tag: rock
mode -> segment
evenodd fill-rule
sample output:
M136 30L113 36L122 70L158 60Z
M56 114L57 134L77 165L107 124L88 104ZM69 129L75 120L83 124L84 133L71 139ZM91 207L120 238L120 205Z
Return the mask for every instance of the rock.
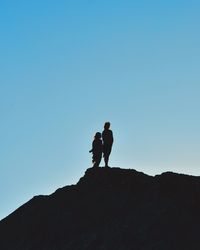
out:
M92 168L87 170L85 174L76 185L69 186L58 189L56 192L48 196L36 196L0 222L0 250L7 250L91 250L151 250L195 250L200 249L200 239L199 235L200 227L200 177L188 176L169 172L153 177L130 169L110 168Z

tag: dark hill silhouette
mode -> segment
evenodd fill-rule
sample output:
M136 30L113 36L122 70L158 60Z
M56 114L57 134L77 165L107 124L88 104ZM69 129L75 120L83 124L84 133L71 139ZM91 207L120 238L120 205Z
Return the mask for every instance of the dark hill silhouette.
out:
M143 174L134 170L128 170L116 168L95 168L87 170L85 174L76 185L69 186L59 189L54 193L48 196L36 196L0 222L0 250L6 250L107 250L200 250L200 177L189 176L168 172L154 177Z

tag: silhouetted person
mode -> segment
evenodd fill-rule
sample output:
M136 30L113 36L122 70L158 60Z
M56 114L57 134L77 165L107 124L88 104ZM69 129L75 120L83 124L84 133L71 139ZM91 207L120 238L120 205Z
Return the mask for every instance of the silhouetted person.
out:
M110 122L106 122L104 125L104 131L102 132L103 146L104 159L105 163L105 167L108 167L108 163L110 154L112 149L113 141L114 141L113 136L112 130L108 129L110 128Z
M89 152L93 154L92 160L93 164L93 167L99 167L100 161L101 163L103 149L101 137L101 133L99 132L97 132L94 137L93 143L92 144L92 148Z

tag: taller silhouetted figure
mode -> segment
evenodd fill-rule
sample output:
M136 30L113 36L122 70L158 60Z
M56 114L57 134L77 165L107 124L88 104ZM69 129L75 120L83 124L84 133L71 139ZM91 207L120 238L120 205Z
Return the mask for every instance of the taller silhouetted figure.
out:
M106 122L104 125L104 131L102 132L103 146L104 159L105 163L105 167L108 167L108 163L110 154L112 149L113 141L114 141L113 136L112 130L110 130L110 122Z

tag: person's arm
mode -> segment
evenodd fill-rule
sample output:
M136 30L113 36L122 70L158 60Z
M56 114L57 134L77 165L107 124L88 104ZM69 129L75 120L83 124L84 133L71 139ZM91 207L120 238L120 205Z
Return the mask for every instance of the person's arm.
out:
M111 129L111 141L113 145L114 140L113 133Z
M92 149L88 152L91 153L94 151L94 146L95 142L93 141L92 145Z
M105 129L102 133L102 139L104 143L105 140Z

